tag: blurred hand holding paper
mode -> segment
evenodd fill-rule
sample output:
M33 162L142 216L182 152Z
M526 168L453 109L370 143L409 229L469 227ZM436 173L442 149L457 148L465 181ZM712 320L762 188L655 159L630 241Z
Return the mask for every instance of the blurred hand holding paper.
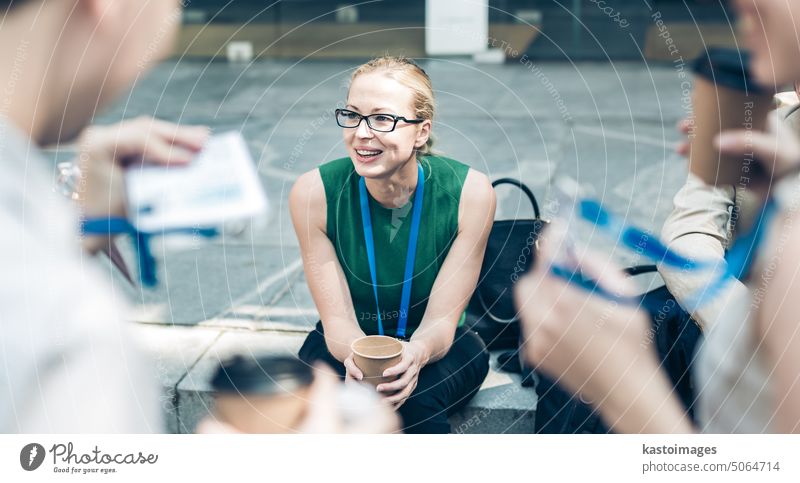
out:
M228 222L264 215L268 207L267 200L251 157L240 132L229 132L211 137L204 148L188 166L174 167L158 167L144 165L128 171L126 178L129 216L132 224L141 232L151 233L196 227L216 227Z

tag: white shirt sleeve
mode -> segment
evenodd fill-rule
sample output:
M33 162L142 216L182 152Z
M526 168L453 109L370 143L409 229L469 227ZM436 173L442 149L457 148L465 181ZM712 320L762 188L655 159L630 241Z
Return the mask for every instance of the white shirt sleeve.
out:
M733 186L717 187L708 185L690 173L686 183L674 197L674 208L662 228L662 238L670 248L693 260L703 260L723 262L725 253L731 238L729 228L730 214L735 202L735 194ZM659 266L659 271L671 293L684 308L689 297L704 287L708 278L686 271ZM716 319L721 309L721 301L726 297L718 297L693 313L693 318L704 328L710 327ZM746 290L743 284L735 280L727 290Z
M77 232L78 216L74 209L54 187L54 180L47 161L22 133L5 123L0 115L0 141L4 170L0 180L0 346L0 433L138 433L163 431L158 404L158 384L154 373L134 346L124 321L125 301L114 293L92 258L83 254L78 245Z
M135 348L123 318L125 302L114 300L113 293L90 257L82 258L76 246L70 247L70 238L40 236L32 227L3 215L0 209L0 224L5 234L0 241L4 274L0 279L0 433L142 433L163 431L158 405L158 387L154 373L148 369L145 357Z

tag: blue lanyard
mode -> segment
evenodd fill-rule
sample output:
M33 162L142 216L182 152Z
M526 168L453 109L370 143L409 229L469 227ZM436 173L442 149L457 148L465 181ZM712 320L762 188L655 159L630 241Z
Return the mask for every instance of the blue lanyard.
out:
M611 237L616 239L623 245L640 253L647 258L662 265L687 271L713 270L716 276L704 287L687 298L684 302L688 311L693 312L718 295L731 279L745 279L749 274L758 248L763 241L765 231L778 210L777 205L773 198L769 198L760 211L752 228L737 240L725 256L724 269L720 270L717 261L696 261L685 257L670 249L654 236L646 231L627 224L622 220L604 209L600 203L594 200L582 199L578 201L577 210L580 217L591 223ZM630 304L640 303L637 297L623 297L613 294L599 286L596 281L584 277L577 271L558 265L553 265L550 270L552 274L586 290L593 292L602 297Z
M411 229L409 239L401 298L401 303L396 336L401 339L405 337L410 299L415 257L423 202L424 186L424 171L418 163L418 179L414 197ZM380 335L384 335L381 314L378 297L375 254L373 234L368 197L365 181L363 177L359 181L360 203L366 248L377 312L378 330Z
M112 217L108 218L94 218L81 220L81 233L88 235L99 235L104 236L118 234L129 234L133 239L137 255L139 278L143 286L152 287L157 284L156 269L156 262L149 245L149 240L156 233L145 233L137 230L127 219L120 217ZM217 235L218 231L213 228L202 229L189 228L185 229L176 229L162 230L156 234L163 235L174 233L190 233L209 238Z

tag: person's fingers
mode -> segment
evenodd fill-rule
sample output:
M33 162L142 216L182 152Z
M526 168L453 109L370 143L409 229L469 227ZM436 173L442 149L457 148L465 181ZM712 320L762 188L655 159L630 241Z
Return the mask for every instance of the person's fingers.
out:
M684 157L688 157L690 154L691 150L691 146L689 142L681 142L676 145L675 150L676 154L677 154Z
M352 355L346 358L343 363L346 369L348 377L352 378L359 381L363 380L363 373L355 364Z
M784 125L770 117L768 121L770 132L739 130L723 132L715 139L715 143L721 153L728 155L753 156L762 166L766 172L777 177L796 169L800 163L800 141L794 133Z
M767 173L772 173L773 169L780 171L784 163L781 162L779 151L779 142L777 138L768 134L740 130L726 132L721 134L716 138L715 142L721 154L733 156L753 156L758 163L765 169Z
M158 164L184 164L189 163L206 142L209 132L207 128L200 126L181 126L147 117L143 117L115 125L94 127L87 131L89 140L93 150L107 153L114 158L129 163L148 162Z
M195 125L180 125L157 119L152 119L152 131L162 137L164 141L170 144L180 145L185 148L191 151L200 151L209 137L210 131L207 126Z
M687 135L691 134L694 127L694 120L687 118L677 121L676 127L681 134Z
M400 408L407 400L411 395L416 388L418 380L415 378L404 390L394 395L385 398L385 402L391 405L395 411Z
M676 129L684 136L689 136L693 133L694 127L694 121L691 119L683 119L678 121L676 125ZM675 148L675 152L679 155L684 157L688 157L690 153L690 142L686 140L682 140L677 144Z
M399 402L405 400L410 394L412 387L409 385L404 388L400 391L394 394L385 396L385 401L389 404L394 406Z
M195 153L181 146L172 144L164 140L164 138L148 129L146 125L139 122L128 122L114 126L93 128L87 132L86 143L90 152L99 157L108 157L110 161L120 164L130 165L148 162L165 165L174 164L180 165L190 162Z
M394 366L386 369L383 373L383 377L389 377L401 374L407 371L413 362L413 358L407 350L403 350L403 355L400 362Z
M757 143L758 147L763 151L766 147L771 147L774 155L776 140L760 132L755 132L744 130L731 130L720 133L714 140L715 146L721 154L730 155L738 155L743 154L751 149L755 149ZM770 142L763 142L768 140L762 138L768 138Z
M140 158L141 162L164 165L185 165L191 162L196 153L179 145L168 143L158 136L154 136L147 139L141 148L142 153ZM134 160L139 162L139 159Z
M305 418L299 429L301 433L336 433L341 431L341 423L337 405L339 385L338 378L330 367L323 363L316 363L313 368L314 380L309 391L308 408Z
M378 392L385 393L390 393L399 391L408 386L411 381L416 375L418 371L418 367L415 365L411 365L402 375L401 377L396 380L389 383L380 384L376 388Z

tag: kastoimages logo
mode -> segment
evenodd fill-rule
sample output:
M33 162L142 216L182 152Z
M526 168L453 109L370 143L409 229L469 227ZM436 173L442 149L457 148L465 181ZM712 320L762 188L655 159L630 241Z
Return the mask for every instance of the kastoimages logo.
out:
M23 447L20 453L20 463L23 469L27 471L34 471L40 467L44 460L45 454L45 450L43 446L37 443L30 443Z

